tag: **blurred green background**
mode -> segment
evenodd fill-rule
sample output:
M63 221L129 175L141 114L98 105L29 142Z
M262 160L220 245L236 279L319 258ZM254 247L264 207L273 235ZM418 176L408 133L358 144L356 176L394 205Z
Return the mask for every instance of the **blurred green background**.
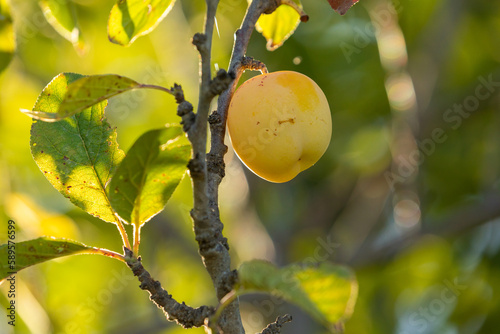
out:
M408 0L394 1L362 0L343 17L333 12L326 1L304 1L304 7L310 18L275 52L267 52L262 35L253 35L247 54L266 63L270 71L293 70L309 75L323 89L329 101L333 119L333 139L327 152L316 165L286 184L272 184L260 179L244 168L231 151L227 155L227 175L221 188L221 211L235 266L252 258L265 258L279 265L310 259L325 258L354 267L359 283L359 298L352 318L346 323L346 333L498 333L500 308L500 2L487 0ZM198 56L189 39L203 27L204 1L178 1L171 12L155 31L126 48L108 42L105 25L113 1L75 0L86 51L81 55L47 23L36 1L11 0L18 49L11 63L0 75L0 243L5 243L8 219L16 221L18 241L49 235L79 240L87 244L120 251L121 240L115 227L92 217L72 205L50 186L32 159L29 148L30 119L18 110L31 109L44 86L61 71L88 74L117 73L145 83L169 86L180 82L189 101L196 103L198 87ZM18 273L18 321L15 333L203 333L203 329L183 330L165 320L123 264L103 257L83 255L47 262ZM211 282L200 261L188 212L192 204L190 184L186 177L163 212L143 227L141 251L145 266L176 299L194 305L216 303ZM110 122L117 127L119 144L125 151L144 131L168 122L178 122L175 102L159 92L140 90L111 99L106 111ZM295 321L284 328L283 333L327 333L300 310L284 302L263 295L242 298L243 319L248 333L256 333L281 314L292 313ZM213 67L227 68L235 30L239 25L247 5L245 0L222 0L217 14L218 32L214 37ZM8 305L6 284L0 285L0 305ZM0 333L13 332L4 317L0 324ZM0 41L0 57L8 57L8 45Z

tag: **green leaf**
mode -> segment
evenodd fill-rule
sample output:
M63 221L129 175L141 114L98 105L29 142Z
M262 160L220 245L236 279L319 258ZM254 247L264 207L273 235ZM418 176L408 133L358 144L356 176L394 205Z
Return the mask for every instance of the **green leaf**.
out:
M351 316L357 296L358 287L354 274L348 268L328 263L319 263L304 265L295 264L279 269L269 262L258 260L242 263L238 270L239 276L239 285L236 289L239 295L254 292L265 292L281 297L301 307L312 316L329 328L332 329L344 322Z
M58 105L57 111L55 113L52 111L46 112L39 110L21 110L26 114L34 118L49 122L57 121L73 115L111 97L136 88L153 88L167 90L161 87L149 85L143 85L129 78L112 74L104 75L82 76L69 84Z
M293 33L299 24L300 22L300 16L295 9L288 5L280 5L273 13L261 15L257 22L256 27L257 31L261 33L267 40L267 48L269 51L273 51L282 45Z
M68 0L40 0L39 3L45 17L51 26L63 37L72 43L75 48L79 53L83 53L85 48L85 44L82 38L77 21L75 7L72 1Z
M87 212L108 222L116 222L118 218L111 206L105 188L116 168L125 155L118 147L116 140L117 133L107 122L104 115L104 111L107 101L102 101L85 110L80 113L53 123L34 120L31 129L31 151L34 159L40 169L53 186L73 203ZM70 83L80 78L80 74L62 73L53 79L44 89L40 95L33 109L48 113L56 113Z
M0 73L6 68L12 59L15 49L15 37L9 3L5 0L0 0Z
M134 42L139 37L150 33L160 23L173 7L175 0L118 0L111 10L108 22L108 37L111 42L124 46L128 46Z
M35 239L16 243L12 243L0 245L0 257L2 260L0 263L0 281L17 272L27 267L53 259L65 256L85 253L96 249L93 247L87 246L81 243L64 239L57 239L49 237L42 237Z
M164 208L168 200L186 172L191 150L189 145L180 126L170 125L165 128L149 131L142 135L132 146L118 168L113 177L108 188L108 193L113 207L123 220L141 226Z

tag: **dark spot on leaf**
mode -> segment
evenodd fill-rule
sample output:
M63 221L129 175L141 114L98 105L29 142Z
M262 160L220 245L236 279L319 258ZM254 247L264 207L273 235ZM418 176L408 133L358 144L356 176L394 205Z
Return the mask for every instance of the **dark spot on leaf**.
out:
M43 149L40 153L44 153Z
M64 160L68 160L69 158L66 156L63 157Z
M44 171L44 173L47 173L47 171Z
M28 250L31 252L36 252L36 249L32 246L30 246Z

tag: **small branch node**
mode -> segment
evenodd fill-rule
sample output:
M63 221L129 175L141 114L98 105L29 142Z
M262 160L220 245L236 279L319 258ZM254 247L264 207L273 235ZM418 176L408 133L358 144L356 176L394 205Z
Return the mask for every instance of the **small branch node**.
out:
M178 105L177 110L177 115L182 118L181 123L183 126L183 131L187 133L190 130L196 119L196 116L193 111L193 107L191 103L185 100L184 93L182 88L179 84L175 84L171 89L172 92Z
M192 40L192 44L196 46L197 50L201 53L204 53L208 51L207 46L207 37L205 34L201 33L197 33L193 36Z
M226 166L223 157L219 155L211 153L210 153L208 154L207 155L207 171L214 174L218 175L221 179L224 178L225 174L225 168ZM226 150L227 152L227 146L225 146Z
M222 69L220 69L217 73L216 77L210 82L210 92L212 96L215 96L220 94L229 87L232 82L235 78L235 76L233 72L226 72L226 70Z
M239 279L238 275L237 270L233 270L229 272L222 278L221 285L222 283L222 289L229 291L233 290L234 286L238 283Z
M204 165L200 160L198 156L197 156L193 159L192 159L188 162L188 166L187 166L190 172L191 177L200 177L204 176Z

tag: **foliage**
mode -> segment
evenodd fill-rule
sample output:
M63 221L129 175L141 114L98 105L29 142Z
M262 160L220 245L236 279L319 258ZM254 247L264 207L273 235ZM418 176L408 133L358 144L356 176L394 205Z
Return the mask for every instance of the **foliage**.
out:
M278 50L267 54L262 36L252 38L247 54L265 62L269 70L293 70L309 75L323 88L333 109L333 140L327 153L313 169L284 185L268 184L245 171L229 149L226 173L221 194L221 216L231 248L235 266L253 258L266 258L282 267L292 262L330 259L354 267L360 288L356 307L346 326L346 333L396 333L495 332L498 325L499 254L498 171L498 18L500 8L496 2L483 0L472 3L429 1L360 2L341 17L333 14L327 1L302 3L311 20L300 25ZM113 224L105 224L63 200L44 178L31 157L28 138L32 121L17 110L28 107L55 74L70 71L88 74L118 73L137 82L169 87L176 80L182 83L186 97L194 103L198 88L197 53L187 42L200 27L205 4L178 1L158 27L124 49L108 41L105 31L113 1L67 1L74 5L79 38L85 36L85 51L80 56L65 36L46 23L38 3L0 0L0 117L0 215L3 221L16 220L18 242L50 234L120 251L121 243ZM99 257L78 256L48 261L21 271L18 276L19 303L29 307L30 313L19 313L18 333L28 333L35 328L42 333L63 332L138 332L153 323L157 332L176 333L185 332L164 321L141 292L128 269L121 262ZM212 284L199 260L188 213L193 204L188 179L183 179L164 210L143 227L141 257L158 280L166 284L170 293L191 305L218 304L212 295ZM159 124L179 123L172 97L145 89L134 89L110 98L105 113L109 123L117 126L119 146L130 152L141 134L159 128ZM294 313L294 325L285 325L283 333L324 333L324 329L283 301L259 295L246 295L239 297L247 331L257 332L281 313ZM229 61L231 42L245 10L246 3L222 0L219 8L212 66L224 67ZM391 169L400 159L394 153L398 143L407 142L400 129L411 129L417 145L407 151L420 153L418 165L408 160ZM393 193L386 171L392 171L395 180L411 181ZM372 28L398 27L383 38ZM4 283L0 288L2 307L8 304ZM16 24L16 56L14 50L11 16ZM401 50L401 36L408 64L400 54L383 52ZM405 126L404 118L409 114L418 126ZM6 239L6 229L0 231L1 244ZM388 64L386 55L397 56ZM414 99L413 109L405 108ZM404 177L413 169L411 178Z

